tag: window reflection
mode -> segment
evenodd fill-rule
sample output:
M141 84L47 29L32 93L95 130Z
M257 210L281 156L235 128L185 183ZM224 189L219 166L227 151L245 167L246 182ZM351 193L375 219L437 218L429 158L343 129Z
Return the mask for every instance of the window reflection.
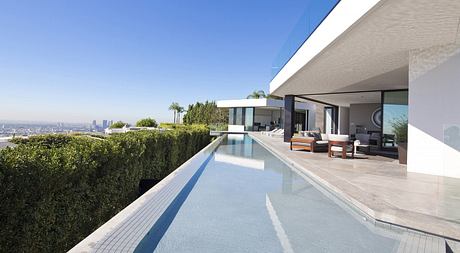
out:
M385 149L385 147L396 147L398 142L407 142L407 134L408 112L408 91L390 91L388 92L384 92L383 97L383 128L382 145Z
M253 131L254 117L254 108L245 108L245 131Z
M234 125L234 121L235 119L234 114L235 112L235 108L230 108L229 111L229 120L228 124L230 125Z

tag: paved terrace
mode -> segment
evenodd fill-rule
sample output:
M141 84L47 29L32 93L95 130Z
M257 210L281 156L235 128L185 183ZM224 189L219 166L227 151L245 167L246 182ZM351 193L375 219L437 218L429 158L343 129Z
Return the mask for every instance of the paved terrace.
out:
M251 136L273 152L295 167L301 170L339 196L347 200L362 211L376 220L400 225L446 237L460 240L460 179L443 177L407 172L406 167L395 160L379 157L365 156L355 159L328 158L326 153L311 153L307 151L289 151L289 143L284 143L282 138L271 137L256 133L250 133Z

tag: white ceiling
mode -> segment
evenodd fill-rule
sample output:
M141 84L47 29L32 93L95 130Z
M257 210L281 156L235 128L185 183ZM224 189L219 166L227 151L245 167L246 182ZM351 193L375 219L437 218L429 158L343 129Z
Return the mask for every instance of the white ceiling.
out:
M349 107L351 103L352 104L373 103L380 103L381 99L381 92L364 92L360 93L354 93L338 94L316 95L311 95L304 97L327 103L339 106Z
M383 0L321 52L308 62L288 80L279 86L270 88L273 95L283 96L289 94L310 94L346 91L390 89L403 89L408 87L408 66L410 50L430 47L443 44L460 43L459 25L460 17L460 0Z

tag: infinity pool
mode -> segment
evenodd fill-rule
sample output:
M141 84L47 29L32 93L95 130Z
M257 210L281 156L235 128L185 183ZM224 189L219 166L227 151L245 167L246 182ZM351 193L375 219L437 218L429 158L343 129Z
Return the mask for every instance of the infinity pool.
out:
M136 248L137 252L153 251L158 252L393 252L398 248L400 241L398 234L372 226L328 196L301 175L293 170L263 147L246 135L230 135L224 139L202 170L197 173L189 191L184 194L183 200L170 211L169 222L162 222L162 228L144 239Z

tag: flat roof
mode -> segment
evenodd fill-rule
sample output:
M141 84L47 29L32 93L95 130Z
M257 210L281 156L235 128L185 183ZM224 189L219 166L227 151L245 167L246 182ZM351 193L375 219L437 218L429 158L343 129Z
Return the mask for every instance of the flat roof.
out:
M284 100L265 98L261 98L259 99L247 99L225 100L220 100L216 102L218 108L226 108L247 107L262 108L273 109L284 108ZM300 110L311 110L316 108L312 103L306 102L295 102L295 109Z
M365 1L341 0L333 10L278 74L270 83L270 94L279 96L292 95L312 95L322 93L344 92L370 90L380 90L407 89L409 80L408 71L410 50L414 50L455 43L460 43L460 34L458 30L458 25L460 13L460 1L441 0L437 1L425 0L373 0Z

